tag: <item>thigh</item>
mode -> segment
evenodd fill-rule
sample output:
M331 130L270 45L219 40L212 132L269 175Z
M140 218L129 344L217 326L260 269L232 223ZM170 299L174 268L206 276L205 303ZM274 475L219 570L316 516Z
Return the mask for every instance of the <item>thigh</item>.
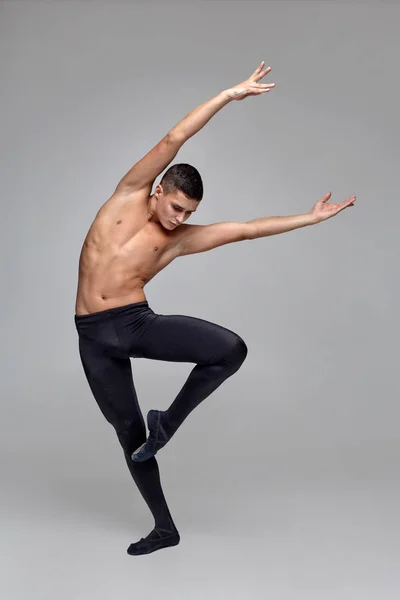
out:
M195 317L183 315L156 315L140 339L140 356L158 360L180 362L189 362L201 364L214 364L245 346L244 342L241 337L232 331L220 325Z
M79 336L79 351L84 371L91 390L100 409L107 421L112 424L117 431L121 431L132 426L140 436L145 430L144 420L139 405L133 379L130 359L112 356L100 345L90 340Z

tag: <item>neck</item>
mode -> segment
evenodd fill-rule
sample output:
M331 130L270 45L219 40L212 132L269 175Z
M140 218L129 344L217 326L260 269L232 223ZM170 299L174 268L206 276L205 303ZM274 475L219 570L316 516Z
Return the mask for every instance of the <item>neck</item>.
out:
M156 205L157 201L154 195L155 194L151 195L149 200L147 209L148 213L148 221L157 222L159 222L159 220L156 213Z

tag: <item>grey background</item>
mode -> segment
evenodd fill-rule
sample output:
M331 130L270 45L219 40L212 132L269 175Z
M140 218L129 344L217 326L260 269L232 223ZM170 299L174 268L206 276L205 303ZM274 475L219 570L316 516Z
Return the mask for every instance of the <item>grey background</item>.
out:
M399 138L399 4L391 2L102 2L20 1L0 3L2 249L1 507L1 600L29 598L71 600L131 597L190 599L359 600L400 597L398 316ZM151 308L158 313L195 315L230 328L245 338L250 353L240 370L199 406L158 458L165 493L182 538L179 546L142 557L128 557L126 547L148 533L154 522L127 470L116 436L95 403L81 368L73 319L79 254L89 225L124 173L194 107L250 76L262 59L273 68L266 80L277 82L271 93L230 103L182 147L174 162L189 162L198 168L204 181L205 197L190 222L246 221L261 216L305 213L329 190L335 203L357 193L356 206L323 223L276 236L229 245L175 261L144 288ZM136 360L131 362L142 410L168 407L194 365Z

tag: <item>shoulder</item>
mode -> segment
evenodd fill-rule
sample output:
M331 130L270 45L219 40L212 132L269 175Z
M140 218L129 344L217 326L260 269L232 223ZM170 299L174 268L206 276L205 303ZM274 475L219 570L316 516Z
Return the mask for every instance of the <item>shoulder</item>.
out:
M99 208L99 213L106 214L109 212L126 208L132 209L137 207L139 210L147 208L148 203L151 195L152 183L140 189L133 189L128 186L118 186L112 196Z
M172 232L171 231L171 235L177 250L179 256L185 255L185 248L188 240L195 230L200 229L204 226L199 225L183 223Z

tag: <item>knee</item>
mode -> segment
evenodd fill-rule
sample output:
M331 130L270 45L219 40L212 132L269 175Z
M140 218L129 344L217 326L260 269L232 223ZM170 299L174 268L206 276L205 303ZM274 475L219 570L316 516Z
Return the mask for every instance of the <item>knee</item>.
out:
M230 359L236 368L237 370L241 366L245 359L248 353L248 348L245 342L240 336L236 335L231 348Z
M115 429L120 443L122 447L129 455L146 441L146 430L144 422L138 422L137 419L131 418L124 418Z

